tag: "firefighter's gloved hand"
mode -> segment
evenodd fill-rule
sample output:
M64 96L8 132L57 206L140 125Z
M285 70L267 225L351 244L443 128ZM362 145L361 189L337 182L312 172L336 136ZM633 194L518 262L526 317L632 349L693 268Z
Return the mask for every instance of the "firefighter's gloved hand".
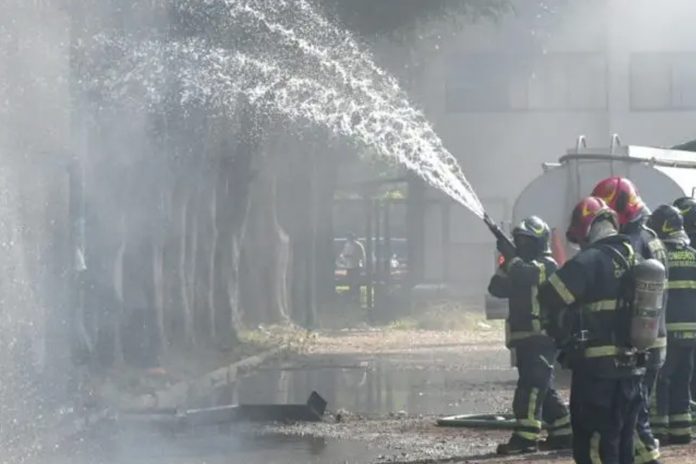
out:
M512 244L508 241L500 239L498 239L496 243L496 247L499 252L507 259L511 259L516 256L516 250Z

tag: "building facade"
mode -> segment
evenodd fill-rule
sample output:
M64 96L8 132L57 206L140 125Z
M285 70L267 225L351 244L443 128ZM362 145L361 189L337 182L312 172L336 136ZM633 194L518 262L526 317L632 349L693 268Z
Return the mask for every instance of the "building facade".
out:
M647 0L588 1L579 2L515 2L515 11L495 23L482 22L467 26L452 39L444 41L433 54L426 69L421 92L426 111L446 145L460 160L469 179L492 216L501 221L509 221L514 200L524 187L541 172L541 162L556 161L583 133L592 145L609 145L611 134L618 133L623 142L636 145L670 146L696 138L696 34L692 19L696 17L696 5L686 0L655 2ZM449 249L442 246L442 222L426 218L425 263L425 280L448 280L466 294L482 295L493 265L493 239L478 219L463 208L452 208ZM449 260L448 271L443 270L442 261ZM553 201L554 192L549 192L549 201Z

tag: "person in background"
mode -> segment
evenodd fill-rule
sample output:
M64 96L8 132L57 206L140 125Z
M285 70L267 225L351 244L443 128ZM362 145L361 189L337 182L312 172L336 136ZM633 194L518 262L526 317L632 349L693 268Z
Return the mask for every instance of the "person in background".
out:
M538 286L546 281L547 277L555 271L557 266L550 254L549 244L550 230L547 224L537 217L533 216L521 222L513 231L514 249L505 249L506 244L498 243L499 252L508 257L490 281L489 291L493 296L509 299L510 312L506 323L507 347L515 351L519 378L513 401L513 410L516 420L515 429L508 443L500 444L497 450L498 454L507 455L534 452L538 450L538 443L542 429L542 419L547 424L549 437L541 446L546 449L557 449L572 448L572 436L569 413L559 395L553 388L554 366L557 351L553 341L543 330L541 320L541 309L537 301Z
M682 197L674 201L673 205L679 210L684 219L684 229L690 240L690 245L696 248L696 199L689 197ZM696 398L696 375L692 375L691 388L691 399ZM694 364L696 367L696 353L694 356ZM692 418L696 426L696 416Z
M620 227L620 233L628 237L639 259L658 259L669 272L665 248L654 231L650 230L645 224L650 214L649 210L641 198L635 186L629 179L620 177L611 177L599 182L592 192L592 196L601 198L617 213ZM653 435L649 406L651 402L650 398L657 378L658 373L664 362L666 353L667 336L663 311L663 316L660 322L658 338L654 346L649 351L646 363L646 372L643 383L643 399L644 403L639 415L637 430L640 440L636 442L636 448L637 460L645 464L656 464L659 457L659 444ZM663 308L667 306L665 301Z
M689 246L689 239L684 229L684 219L679 210L672 206L662 205L653 212L647 225L656 231L665 244L670 268L666 314L666 324L668 340L666 361L658 376L655 392L656 413L653 419L653 431L661 444L686 444L691 442L690 385L693 367L692 362L696 345L696 250Z
M346 269L349 288L349 295L351 299L359 301L362 276L362 272L365 264L366 256L364 247L361 242L356 239L355 233L349 232L346 239L344 246L339 258L344 265Z
M642 405L641 378L645 371L641 366L641 356L634 350L628 348L622 326L619 303L624 291L622 278L632 267L635 260L633 248L628 238L618 234L619 225L616 213L601 199L587 196L574 209L566 236L570 242L580 246L580 252L566 263L543 284L539 288L539 303L545 311L545 325L562 349L562 364L572 370L570 408L573 433L573 457L577 464L634 464L634 439L638 415Z

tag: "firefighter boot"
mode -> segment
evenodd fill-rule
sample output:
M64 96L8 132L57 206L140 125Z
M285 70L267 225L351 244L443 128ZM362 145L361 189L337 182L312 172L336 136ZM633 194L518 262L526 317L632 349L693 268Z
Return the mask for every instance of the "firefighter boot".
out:
M657 433L653 435L656 441L659 445L659 447L665 447L670 445L670 438L667 434L661 433Z
M563 435L559 436L550 436L544 441L539 444L540 450L545 451L552 451L561 450L572 449L573 445L573 440L572 435Z
M513 455L531 453L537 452L539 450L537 442L535 441L525 439L514 434L510 439L508 443L499 444L497 448L497 454L502 455Z

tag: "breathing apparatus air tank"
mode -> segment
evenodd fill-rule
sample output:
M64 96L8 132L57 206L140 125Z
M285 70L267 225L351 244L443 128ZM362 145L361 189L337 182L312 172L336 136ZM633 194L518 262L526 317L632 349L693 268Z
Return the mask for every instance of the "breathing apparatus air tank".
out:
M636 263L631 270L634 289L633 302L631 312L629 332L630 342L633 347L641 351L648 349L653 346L657 339L660 320L664 310L664 295L666 284L666 271L662 263L654 259L648 259Z

